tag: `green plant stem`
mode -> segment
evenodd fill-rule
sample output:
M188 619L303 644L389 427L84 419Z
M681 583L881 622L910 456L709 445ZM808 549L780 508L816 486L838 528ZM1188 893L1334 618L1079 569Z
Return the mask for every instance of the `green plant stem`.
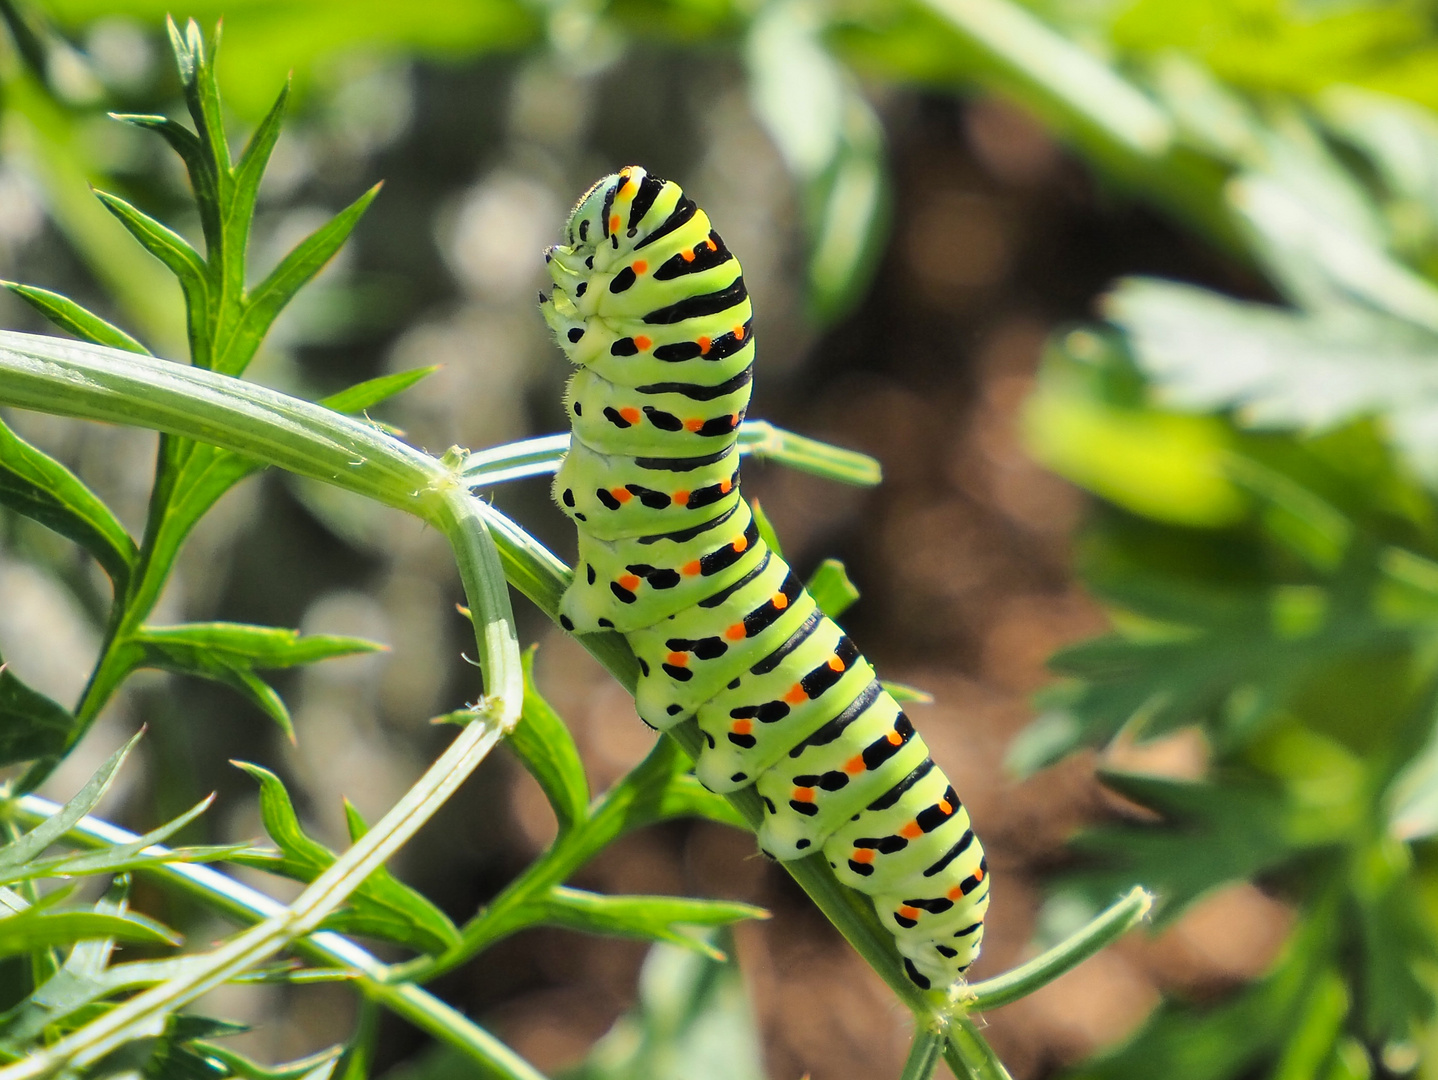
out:
M948 1028L944 1056L956 1076L968 1080L1011 1080L1010 1074L999 1060L972 1020L966 1016L960 1015L953 1018Z
M1135 887L1086 926L1064 941L1024 964L1004 974L969 986L966 1006L971 1013L994 1009L1019 999L1050 982L1115 941L1147 917L1155 900L1154 895L1141 887Z
M868 455L836 447L801 436L763 421L749 420L741 425L739 435L740 455L770 460L835 481L860 486L872 486L881 482L882 474L879 462ZM463 472L465 482L473 490L525 478L553 474L558 468L568 447L570 435L566 432L529 439L473 453L464 461Z
M317 963L352 968L361 974L353 983L367 997L468 1056L479 1065L508 1080L544 1080L539 1073L494 1036L418 986L393 984L392 969L344 936L328 931L319 931L291 942L293 952ZM282 914L285 905L206 866L166 862L141 871L192 896L237 921L250 924ZM66 835L71 841L90 849L133 843L137 835L87 815ZM14 818L33 826L59 812L60 806L38 796L26 795L12 802L9 811ZM162 857L166 850L156 845L150 852Z
M945 1032L941 1029L921 1028L917 1030L907 1059L899 1080L930 1080L934 1073L938 1063L942 1059L946 1041Z

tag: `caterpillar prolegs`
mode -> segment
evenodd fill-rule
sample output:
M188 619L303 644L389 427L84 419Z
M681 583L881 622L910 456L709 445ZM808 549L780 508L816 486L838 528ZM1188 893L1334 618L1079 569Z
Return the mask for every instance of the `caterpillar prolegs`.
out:
M640 717L659 730L694 716L706 742L695 769L705 786L722 793L754 783L767 811L758 839L765 854L787 861L821 850L842 882L872 897L877 914L894 936L910 979L922 989L950 987L979 954L989 893L986 862L967 813L913 726L842 629L822 614L781 557L766 546L739 488L737 430L748 404L754 352L750 302L739 265L704 214L676 185L633 165L594 184L570 214L563 243L546 252L554 292L542 301L542 312L577 371L565 397L572 424L570 448L553 486L556 500L578 527L576 577L561 602L561 623L576 633L612 628L626 635L642 670L635 699Z

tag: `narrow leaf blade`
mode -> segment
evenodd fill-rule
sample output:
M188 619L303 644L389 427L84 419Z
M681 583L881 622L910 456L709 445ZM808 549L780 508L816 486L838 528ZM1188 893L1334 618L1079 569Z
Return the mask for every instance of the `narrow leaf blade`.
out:
M107 506L66 467L22 439L0 420L0 503L74 541L95 557L119 589L127 582L138 556L135 543Z
M84 341L150 356L149 351L130 335L61 294L33 286L0 280L0 286L24 300L48 319L53 324Z
M322 399L318 403L336 411L351 415L361 413L401 393L439 370L443 365L433 365L381 376L362 382Z
M859 592L848 576L843 563L836 559L831 558L823 561L806 584L807 589L822 612L832 619L836 619L859 599Z
M589 801L589 788L578 750L566 725L533 685L533 664L535 649L531 647L523 656L525 690L521 720L505 743L540 785L556 815L561 830L568 829L585 818Z

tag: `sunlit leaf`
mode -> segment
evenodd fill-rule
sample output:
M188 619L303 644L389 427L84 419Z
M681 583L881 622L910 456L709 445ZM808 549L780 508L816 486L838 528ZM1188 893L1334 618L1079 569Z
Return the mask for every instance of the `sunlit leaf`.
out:
M444 952L459 936L451 921L422 895L395 879L386 869L380 867L351 894L347 907L325 921L325 927L340 931L378 937L432 953ZM267 833L280 849L276 854L251 851L232 856L233 861L305 882L312 881L335 861L334 853L304 832L285 786L276 775L256 765L237 761L236 765L260 782L260 813ZM351 806L347 811L353 832L363 833L363 824Z
M346 414L359 414L403 392L440 369L441 365L433 365L380 376L360 383L320 400L319 404Z
M384 649L382 645L360 639L327 635L301 635L298 631L241 624L221 623L195 623L169 627L144 627L131 638L144 650L143 664L179 673L198 676L231 685L263 710L292 738L293 732L288 711L276 693L255 674L255 669L275 669L307 664L334 657L359 654Z
M299 244L281 262L246 298L243 321L235 336L237 357L248 359L279 313L301 287L313 278L343 245L381 188L377 184ZM227 371L235 369L235 360L222 360L217 369Z
M882 685L885 691L899 703L912 702L920 704L932 704L936 698L931 693L910 685L889 680L881 680Z
M0 848L0 872L13 872L41 855L47 848L58 840L96 806L113 781L125 759L141 737L142 732L136 734L98 769L76 795L69 800L58 812L15 841Z
M104 503L64 466L22 439L0 420L0 504L36 521L77 543L98 560L120 590L124 588L138 555L134 541Z
M829 558L820 563L806 584L807 589L824 615L836 620L859 598L859 591L848 576L843 563L839 559Z
M24 300L47 318L50 322L81 340L146 355L150 352L133 337L63 295L37 287L10 282L0 281L0 286Z
M635 937L664 942L696 951L719 962L726 957L707 940L684 933L678 927L712 927L729 925L742 920L768 918L765 909L738 902L656 896L614 896L555 886L538 905L533 919L595 934Z
M569 828L586 816L589 799L588 784L578 750L566 725L533 686L533 666L535 648L530 648L524 655L525 695L520 722L504 742L540 785L556 815L561 830Z
M772 552L782 558L783 554L777 535L772 524L763 509L759 499L751 499L749 503L753 518L761 538Z
M180 941L172 932L154 921L135 914L115 915L84 911L49 911L34 908L0 919L0 955L13 955L48 946L69 945L84 939L110 938L119 941L157 945L177 945Z

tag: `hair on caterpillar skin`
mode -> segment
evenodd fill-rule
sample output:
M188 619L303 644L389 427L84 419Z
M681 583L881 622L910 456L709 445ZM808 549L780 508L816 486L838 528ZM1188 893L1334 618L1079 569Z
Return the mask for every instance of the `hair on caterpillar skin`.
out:
M570 448L554 482L554 498L579 529L575 579L561 602L561 623L572 632L614 629L625 635L640 664L636 703L640 717L660 731L693 716L706 740L694 770L706 787L722 793L754 784L766 810L759 845L772 858L789 861L821 850L840 881L870 896L880 919L894 936L910 979L922 989L948 989L978 956L990 891L986 861L965 809L913 726L850 639L818 607L781 557L766 546L740 489L737 432L748 405L755 349L751 304L739 265L703 212L674 184L633 165L599 181L583 195L565 225L564 241L545 255L554 287L540 308L576 371L565 395L572 426Z

